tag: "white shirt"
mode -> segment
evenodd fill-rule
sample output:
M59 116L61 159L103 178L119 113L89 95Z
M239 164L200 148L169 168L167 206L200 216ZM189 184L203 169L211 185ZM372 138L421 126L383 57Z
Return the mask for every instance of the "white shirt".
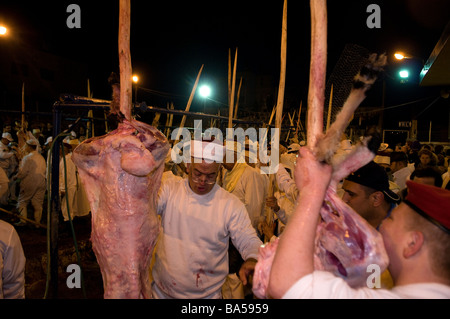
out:
M46 170L46 162L42 155L36 151L32 151L24 157L22 159L20 163L18 172L17 177L21 179L21 183L32 183L36 182L38 176L40 178L45 178Z
M450 286L436 283L421 283L397 286L389 290L385 289L369 288L365 287L357 289L352 288L341 278L333 275L332 273L324 271L314 271L313 273L305 276L300 279L284 294L283 299L296 299L300 298L315 299L419 299L446 299L450 298Z
M76 167L72 160L72 153L70 153L65 155L65 165L63 157L60 159L59 168L59 188L60 192L66 192L66 179L67 181L67 185L68 191L74 193L78 184L77 183L77 178Z
M411 174L411 172L409 168L407 167L405 167L401 169L392 174L393 178L393 182L399 186L400 190L402 190L406 188L406 182Z
M24 273L26 261L20 239L16 231L13 226L1 220L0 221L0 299L25 299L25 287L24 289L25 280Z
M244 260L258 257L258 250L262 243L257 236L255 230L252 226L244 205L240 202L238 198L226 191L216 184L210 192L204 195L198 195L191 190L187 179L173 178L164 179L158 194L158 207L157 211L161 216L163 231L160 235L156 249L155 262L152 271L154 282L152 286L154 297L159 298L221 298L221 288L228 273L228 247L230 238Z
M298 190L294 180L282 164L279 164L279 168L276 174L276 180L278 187L280 191L286 194L287 198L293 202L295 202L298 194Z

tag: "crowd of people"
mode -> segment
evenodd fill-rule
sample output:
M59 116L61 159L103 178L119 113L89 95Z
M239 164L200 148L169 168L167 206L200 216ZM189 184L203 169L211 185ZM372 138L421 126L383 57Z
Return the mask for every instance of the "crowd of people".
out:
M9 125L4 127L2 134L0 145L0 207L5 210L11 210L17 220L13 225L0 219L0 261L2 277L0 281L0 298L25 298L24 280L25 258L19 236L15 227L32 227L39 228L42 224L45 197L49 198L50 190L49 184L51 168L50 146L52 145L51 125L46 125L44 129L35 127L29 130L17 124L13 129ZM83 216L90 213L90 207L83 186L78 177L77 170L71 159L71 152L79 143L79 139L74 131L63 140L59 162L55 164L59 166L59 191L61 202L61 220L66 221L76 216Z
M269 288L270 296L277 298L285 297L312 296L306 290L312 286L311 280L321 277L310 268L313 252L306 250L300 254L306 264L293 270L289 251L294 251L293 245L310 245L314 238L306 237L316 226L318 210L302 211L302 203L321 202L332 168L316 160L302 142L279 147L279 166L275 175L261 174L262 163L254 160L258 155L251 146L253 142L247 139L244 146L236 142L226 147L216 141L192 141L191 148L217 148L217 152L194 159L194 151L191 163L174 163L170 151L167 157L158 195L157 212L161 219L162 231L155 249L150 278L154 298L215 298L236 299L253 298L251 277L257 262L259 247L264 243L279 239L281 252L276 255ZM450 297L449 257L437 258L436 265L430 266L428 253L448 255L450 216L447 209L435 204L425 203L424 193L436 202L449 203L450 176L449 167L450 151L440 146L422 145L416 141L390 149L387 144L382 144L375 159L341 181L337 190L343 201L385 237L394 235L386 226L393 219L414 219L412 212L418 212L424 220L417 221L419 236L414 251L402 259L394 253L394 247L386 247L390 255L393 266L382 275L383 288L388 292L380 295L387 297ZM52 142L51 135L44 136L39 130L14 133L4 129L0 151L0 205L15 204L17 214L23 218L14 226L19 227L27 223L29 203L33 209L34 223L41 223L44 194L49 191L46 181L49 177L49 147ZM71 159L71 152L80 142L80 137L74 132L64 139L64 153L60 159L60 193L61 199L62 219L89 214L90 209L75 166ZM0 242L7 242L14 254L3 258L15 258L18 262L3 263L3 272L11 274L0 281L0 298L24 298L23 277L25 259L18 236L11 224L0 221ZM426 265L433 276L421 277L423 281L438 284L436 292L393 292L396 286L404 283L411 284L411 279L402 281L406 274L398 268L407 265L416 272L409 256L420 258L419 266ZM435 229L442 244L430 248L427 235L434 230L423 223L430 220L439 226ZM349 153L353 147L350 141L343 139L338 152ZM323 176L312 183L308 176ZM399 244L385 238L385 245ZM20 137L24 140L23 147L19 149ZM355 294L359 296L373 296L369 293ZM346 290L340 297L351 294ZM330 275L324 277L325 286ZM300 288L298 282L307 283Z

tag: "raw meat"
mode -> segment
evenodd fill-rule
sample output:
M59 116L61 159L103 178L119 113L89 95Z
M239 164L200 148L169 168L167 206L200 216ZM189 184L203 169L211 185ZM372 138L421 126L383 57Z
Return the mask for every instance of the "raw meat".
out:
M330 163L333 167L332 179L328 188L320 211L321 219L316 231L314 261L314 268L318 270L327 270L343 278L353 287L358 287L366 284L367 272L367 267L372 264L377 264L382 272L387 268L388 260L381 235L337 196L336 187L340 181L354 171L371 161L375 155L368 147L371 137L366 138L351 152L345 156L337 156L336 153L341 135L354 112L365 97L365 93L375 81L379 72L386 63L386 56L371 55L366 64L355 78L351 92L341 111L327 133L323 135L323 103L326 63L326 2L322 0L311 0L311 21L312 25L310 83L308 98L307 146L313 151L317 159ZM268 298L267 289L271 268L277 247L278 240L261 247L253 278L253 293L259 298Z
M149 279L149 267L152 251L159 232L159 223L156 213L156 199L164 167L163 163L169 147L165 136L155 128L144 123L133 120L129 121L125 119L116 130L104 136L87 139L73 151L73 160L77 167L91 206L92 218L92 229L91 240L103 277L105 298L151 298L151 289Z

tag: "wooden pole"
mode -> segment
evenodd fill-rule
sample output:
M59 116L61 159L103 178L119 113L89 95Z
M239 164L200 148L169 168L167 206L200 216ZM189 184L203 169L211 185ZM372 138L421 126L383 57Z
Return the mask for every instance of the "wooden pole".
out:
M307 125L307 143L312 149L316 145L318 135L323 133L323 119L324 97L325 80L327 57L327 15L326 0L310 0L311 22L311 55L308 100Z
M430 121L429 130L429 143L431 143L431 139L432 127L432 121Z
M231 73L232 75L231 67L231 50L229 47L228 58L228 105L232 104L231 103Z
M119 57L120 79L120 110L127 120L131 120L132 90L132 70L130 48L130 17L131 5L130 0L120 0L119 23Z
M283 10L282 31L281 49L280 60L281 64L280 69L280 77L276 111L275 124L275 129L281 129L282 118L284 99L285 84L286 66L286 58L287 36L287 0L284 0ZM274 195L276 185L275 174L269 174L269 180L268 197L273 197ZM274 214L272 209L266 207L266 222L269 227L272 227L274 220ZM279 145L279 139L276 144ZM265 241L269 240L265 237ZM272 153L274 150L272 147Z
M188 112L190 108L195 92L199 81L200 76L202 72L204 65L202 65L198 74L192 90L186 107L184 112ZM186 115L183 115L182 120L180 125L180 129L177 134L176 141L178 141L181 133L181 128L183 128L186 120Z
M333 91L333 85L332 83L331 88L329 102L328 112L327 116L327 120L326 131L328 131L329 125L330 127L331 115L332 107Z
M24 83L23 81L22 90L22 107L21 124L22 129L25 133L26 129L25 126L24 128L25 122L25 100L24 87Z
M7 213L13 216L35 225L42 228L47 229L47 226L44 225L35 221L17 214L6 210L2 208L0 208L0 211Z
M275 124L275 128L281 129L281 126L283 109L284 99L285 84L286 70L286 64L287 30L287 0L284 1L283 12L282 33L281 50L280 61L281 59L280 73L280 77L278 94L276 114Z
M234 114L234 118L237 119L237 115L239 102L240 93L242 84L242 76L240 79L240 83L238 89L237 97L236 100L236 104Z
M228 128L232 128L232 121L234 108L234 104L235 86L236 76L237 60L238 48L236 48L234 63L232 80L231 89L231 100L229 106L229 115Z
M300 117L302 109L302 101L301 101L298 114L298 118L297 122L296 131L295 133L298 137L298 132L300 125Z

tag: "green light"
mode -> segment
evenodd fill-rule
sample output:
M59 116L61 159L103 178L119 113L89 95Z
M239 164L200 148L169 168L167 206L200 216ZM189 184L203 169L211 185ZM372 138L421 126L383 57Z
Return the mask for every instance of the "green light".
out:
M409 76L409 71L405 70L401 70L399 73L399 76L402 78L408 78Z
M209 86L205 85L204 85L200 87L199 92L202 97L206 98L210 96L211 94L211 90Z

